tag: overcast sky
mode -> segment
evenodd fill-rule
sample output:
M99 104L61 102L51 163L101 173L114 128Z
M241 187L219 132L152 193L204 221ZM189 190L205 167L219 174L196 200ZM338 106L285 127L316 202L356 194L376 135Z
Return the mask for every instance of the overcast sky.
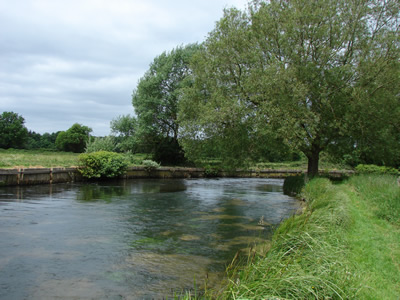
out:
M26 127L30 130L40 133L66 130L76 122L91 127L94 135L101 136L110 134L110 121L120 115L130 114L134 113L131 101L132 92L155 57L180 45L197 42L202 42L222 16L224 8L234 7L244 9L248 0L54 0L0 0L0 114L4 111L12 111L24 117Z

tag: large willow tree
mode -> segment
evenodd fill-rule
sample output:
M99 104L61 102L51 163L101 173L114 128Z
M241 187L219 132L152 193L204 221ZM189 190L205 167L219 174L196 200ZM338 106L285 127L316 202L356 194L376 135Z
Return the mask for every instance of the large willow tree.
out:
M169 164L175 164L180 163L183 159L183 153L178 141L179 125L177 121L178 104L180 100L181 90L188 86L191 81L186 81L186 77L190 74L189 61L198 48L198 44L189 44L189 45L177 47L169 52L164 52L160 55L156 57L150 65L149 69L139 81L137 87L133 92L132 101L137 117L135 137L138 142L137 147L142 151L153 153L153 159L159 162Z
M399 2L394 0L380 1L342 0L330 0L312 1L307 0L277 1L252 1L245 12L234 9L226 10L224 16L217 24L204 43L201 51L196 55L192 65L194 85L186 91L180 106L180 118L182 142L188 155L196 154L199 142L209 140L225 142L227 135L233 150L231 156L240 159L247 150L241 140L251 140L272 131L279 135L288 145L303 152L308 159L308 174L317 175L320 152L328 149L354 151L374 130L376 139L380 137L379 131L383 128L392 143L398 150L400 141L399 64ZM384 143L388 140L379 140L375 143ZM234 148L235 141L241 145Z

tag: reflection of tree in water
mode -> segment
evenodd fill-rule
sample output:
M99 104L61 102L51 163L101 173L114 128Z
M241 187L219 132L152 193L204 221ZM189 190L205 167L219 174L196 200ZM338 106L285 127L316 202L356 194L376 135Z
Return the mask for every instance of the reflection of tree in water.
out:
M111 202L114 198L129 195L129 189L121 185L118 186L112 185L90 184L86 184L80 186L76 197L78 201L96 201L103 200L101 201Z
M68 184L50 184L32 185L10 186L2 187L0 193L0 201L9 201L11 202L27 200L36 200L40 198L44 195L48 195L50 197L57 197L58 194L64 193L71 188L71 185L67 183Z
M141 188L139 191L143 193L173 193L178 192L185 191L187 188L184 182L185 181L179 180L163 180L159 181L150 181L146 183L141 184Z
M265 184L257 186L257 189L264 192L274 192L274 193L278 192L278 193L283 191L282 186L274 184Z

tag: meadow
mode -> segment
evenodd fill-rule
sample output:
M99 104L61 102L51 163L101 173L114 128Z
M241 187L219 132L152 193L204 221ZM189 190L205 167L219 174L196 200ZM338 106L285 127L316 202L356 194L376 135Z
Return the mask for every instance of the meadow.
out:
M78 158L79 154L74 153L70 152L60 152L41 150L31 150L9 149L5 150L0 148L0 168L34 168L43 167L47 168L52 167L70 167L78 165Z

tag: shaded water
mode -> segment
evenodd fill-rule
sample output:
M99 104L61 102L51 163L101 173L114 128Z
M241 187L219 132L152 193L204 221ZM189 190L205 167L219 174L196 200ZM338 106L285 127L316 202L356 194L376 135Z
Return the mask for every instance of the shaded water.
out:
M0 188L0 299L159 299L194 287L194 280L201 284L207 276L211 284L222 279L224 269L239 249L248 247L255 240L267 239L271 228L258 226L259 219L274 226L293 213L298 207L297 201L282 194L283 181L274 179L194 179L190 180L131 180L86 184L82 183Z

